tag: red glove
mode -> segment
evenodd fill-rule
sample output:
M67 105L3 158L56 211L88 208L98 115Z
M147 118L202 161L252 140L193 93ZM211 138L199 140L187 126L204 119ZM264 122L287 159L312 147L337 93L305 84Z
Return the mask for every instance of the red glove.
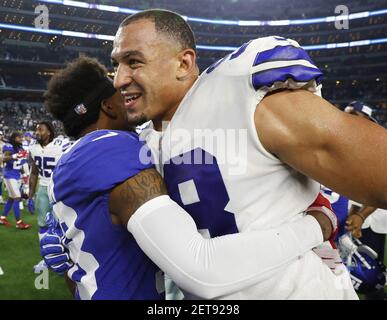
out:
M332 231L331 235L329 239L329 243L324 243L316 248L313 248L313 250L331 270L333 273L338 275L342 272L343 266L341 258L336 246L334 240L338 232L338 222L337 217L335 213L332 208L330 201L320 192L315 200L308 208L305 212L312 211L317 211L321 212L328 217L331 223L332 227Z
M318 211L322 213L329 218L330 222L331 222L332 230L331 236L329 240L334 246L333 240L337 234L338 230L338 220L329 200L320 192L314 202L307 208L306 212L313 211Z
M28 157L28 151L24 150L20 151L19 151L17 155L18 160L19 159L26 158Z

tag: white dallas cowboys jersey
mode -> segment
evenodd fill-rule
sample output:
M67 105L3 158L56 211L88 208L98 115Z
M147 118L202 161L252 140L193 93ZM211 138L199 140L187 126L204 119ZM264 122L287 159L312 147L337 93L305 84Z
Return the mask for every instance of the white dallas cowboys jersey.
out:
M56 138L47 145L43 147L37 142L29 147L29 154L33 161L36 165L38 169L39 175L39 185L44 186L48 186L52 173L58 161L62 154L71 143L66 139L60 139Z
M280 88L305 89L320 95L320 82L322 74L307 54L296 42L280 37L267 37L251 41L207 69L198 79L182 101L159 142L160 135L145 130L141 136L145 139L155 155L160 144L162 152L158 154L161 165L160 169L164 177L170 196L191 214L202 233L212 237L238 232L246 232L253 229L268 229L300 218L304 210L314 201L320 189L320 184L294 170L266 151L258 138L254 120L254 113L259 103L268 92ZM338 279L313 251L284 268L276 275L254 286L223 298L230 299L330 299L356 298L347 274L343 277L349 281L349 294L335 286Z

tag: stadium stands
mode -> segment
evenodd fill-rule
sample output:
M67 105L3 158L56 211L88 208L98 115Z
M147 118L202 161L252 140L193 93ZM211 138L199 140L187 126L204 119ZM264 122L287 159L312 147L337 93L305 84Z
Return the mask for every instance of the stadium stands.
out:
M24 31L0 27L0 100L11 101L21 109L28 105L30 109L41 108L42 95L50 76L69 61L82 54L96 57L111 69L109 59L112 41ZM387 44L380 43L369 45L308 51L312 58L323 71L325 76L323 94L325 98L341 107L353 100L362 100L376 110L376 115L383 125L387 126L386 116L387 90ZM336 30L333 22L323 22L308 24L269 26L245 26L218 24L194 21L190 22L196 36L198 44L237 47L252 38L270 35L278 35L294 39L303 46L387 38L387 13L349 21L349 29ZM317 18L335 15L334 7L342 3L334 0L320 1L284 0L277 6L257 0L230 0L221 2L212 0L190 2L174 0L129 1L119 1L103 1L104 4L140 10L152 7L159 7L177 11L186 16L207 19L240 20L276 20ZM49 9L49 29L63 30L113 36L119 23L128 14L43 2ZM34 25L35 14L34 10L40 1L12 0L0 0L0 23L30 27ZM349 7L350 13L386 9L383 1L369 1L352 1ZM202 70L230 52L228 51L199 50L199 65ZM3 121L12 117L11 108L5 108L1 105ZM101 1L86 1L100 5ZM15 124L21 123L13 118ZM31 112L32 119L36 113Z

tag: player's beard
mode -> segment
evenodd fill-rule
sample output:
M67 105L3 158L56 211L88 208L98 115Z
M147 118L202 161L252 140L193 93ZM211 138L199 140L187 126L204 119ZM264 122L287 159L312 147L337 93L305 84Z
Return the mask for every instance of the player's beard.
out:
M127 120L129 125L132 126L138 126L143 124L149 120L145 114L143 113L139 114L141 115L135 116L133 117L128 111L127 113Z
M42 137L38 136L36 136L36 140L39 144L43 145L44 139Z

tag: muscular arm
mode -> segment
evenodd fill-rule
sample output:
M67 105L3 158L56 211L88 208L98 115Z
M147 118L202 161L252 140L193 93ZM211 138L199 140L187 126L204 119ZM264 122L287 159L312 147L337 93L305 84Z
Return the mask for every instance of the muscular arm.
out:
M114 222L127 226L144 252L183 289L197 296L209 299L224 295L243 289L266 279L323 241L320 227L315 218L307 216L298 221L268 230L262 230L228 235L209 239L203 238L190 215L186 212L167 196L163 180L155 169L147 169L114 188L110 194L109 204Z
M305 90L286 90L266 96L257 107L255 114L255 123L259 139L267 150L295 169L353 200L369 205L382 208L387 208L387 130L367 120L347 114L338 110L325 100Z
M29 162L31 166L29 182L29 199L32 199L34 196L35 195L38 178L38 169L35 163L30 156L29 161Z
M126 226L132 214L142 205L148 201L156 197L168 194L164 183L158 172L154 168L145 170L114 188L110 194L109 208L112 215L119 219L120 224Z

